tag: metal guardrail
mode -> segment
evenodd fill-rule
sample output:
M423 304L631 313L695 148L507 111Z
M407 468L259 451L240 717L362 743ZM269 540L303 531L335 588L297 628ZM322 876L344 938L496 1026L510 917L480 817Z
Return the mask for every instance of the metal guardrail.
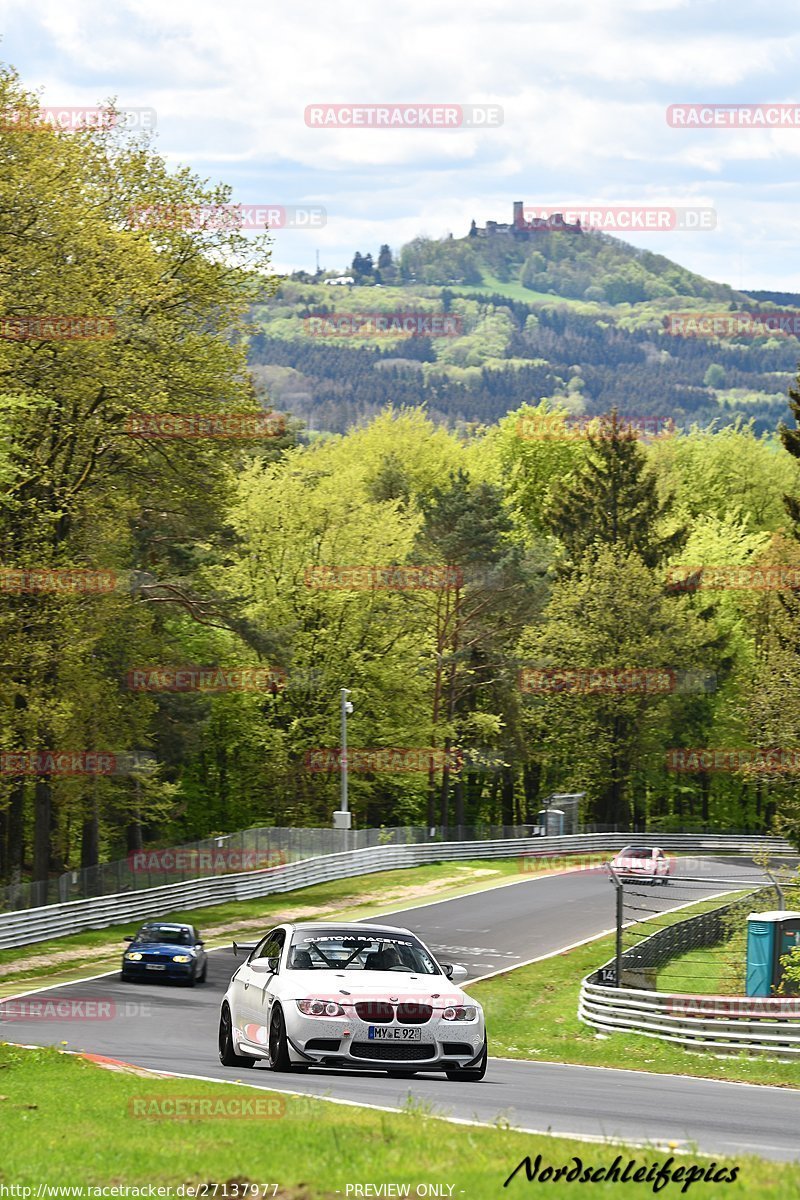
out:
M688 1049L737 1052L746 1051L800 1056L800 1001L787 997L741 998L666 993L628 988L618 988L589 982L589 976L582 981L578 1012L582 1021L603 1032L631 1032L684 1046Z
M488 841L480 840L380 846L323 855L262 870L190 880L149 889L0 914L0 949L12 948L91 929L102 929L114 924L264 896L365 874L446 861L537 856L559 856L586 853L616 853L632 835L599 833L558 837L511 838ZM661 835L658 844L674 852L753 854L765 851L779 855L794 853L792 846L782 839L750 835Z

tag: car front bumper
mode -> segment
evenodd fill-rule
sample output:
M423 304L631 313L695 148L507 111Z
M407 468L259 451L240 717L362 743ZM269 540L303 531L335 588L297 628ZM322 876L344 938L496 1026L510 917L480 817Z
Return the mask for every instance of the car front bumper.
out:
M124 961L122 965L122 973L127 977L140 979L147 978L155 981L159 979L184 980L189 977L196 968L196 962L184 963L176 963L165 959L164 963L132 962Z
M377 1040L369 1036L371 1023L360 1019L356 1015L339 1018L306 1017L298 1012L288 1013L284 1010L288 1045L291 1059L298 1063L390 1070L420 1069L439 1070L474 1065L483 1053L485 1026L481 1015L472 1021L451 1022L435 1015L426 1022L415 1025L393 1022L374 1027L384 1029L419 1029L420 1040ZM246 1026L244 1030L237 1030L237 1041L242 1051L266 1055L266 1029Z

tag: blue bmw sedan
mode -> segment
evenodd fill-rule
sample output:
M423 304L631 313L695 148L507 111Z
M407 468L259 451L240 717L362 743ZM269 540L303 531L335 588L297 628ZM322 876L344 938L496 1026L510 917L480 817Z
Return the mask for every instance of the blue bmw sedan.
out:
M124 939L130 943L123 955L121 977L123 981L146 978L164 978L179 981L190 987L205 981L207 970L207 958L199 932L194 926L187 924L163 922L151 922L142 926L135 935L130 935Z

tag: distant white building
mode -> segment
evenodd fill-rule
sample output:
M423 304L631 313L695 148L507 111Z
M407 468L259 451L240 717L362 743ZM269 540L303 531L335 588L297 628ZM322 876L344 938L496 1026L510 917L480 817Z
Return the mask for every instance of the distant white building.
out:
M355 281L354 277L345 275L323 281L328 285L354 285Z

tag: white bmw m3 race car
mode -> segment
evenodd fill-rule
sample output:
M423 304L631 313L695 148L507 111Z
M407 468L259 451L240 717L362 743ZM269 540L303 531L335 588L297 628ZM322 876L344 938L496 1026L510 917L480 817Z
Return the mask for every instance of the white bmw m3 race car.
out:
M233 976L220 1008L219 1057L223 1065L242 1069L263 1058L274 1071L304 1070L311 1066L370 1068L408 1077L418 1071L443 1070L450 1080L475 1081L484 1078L488 1056L483 1009L451 981L468 973L463 966L442 965L411 931L383 925L327 923L280 924L255 944L234 944L234 951L249 951L246 959Z

